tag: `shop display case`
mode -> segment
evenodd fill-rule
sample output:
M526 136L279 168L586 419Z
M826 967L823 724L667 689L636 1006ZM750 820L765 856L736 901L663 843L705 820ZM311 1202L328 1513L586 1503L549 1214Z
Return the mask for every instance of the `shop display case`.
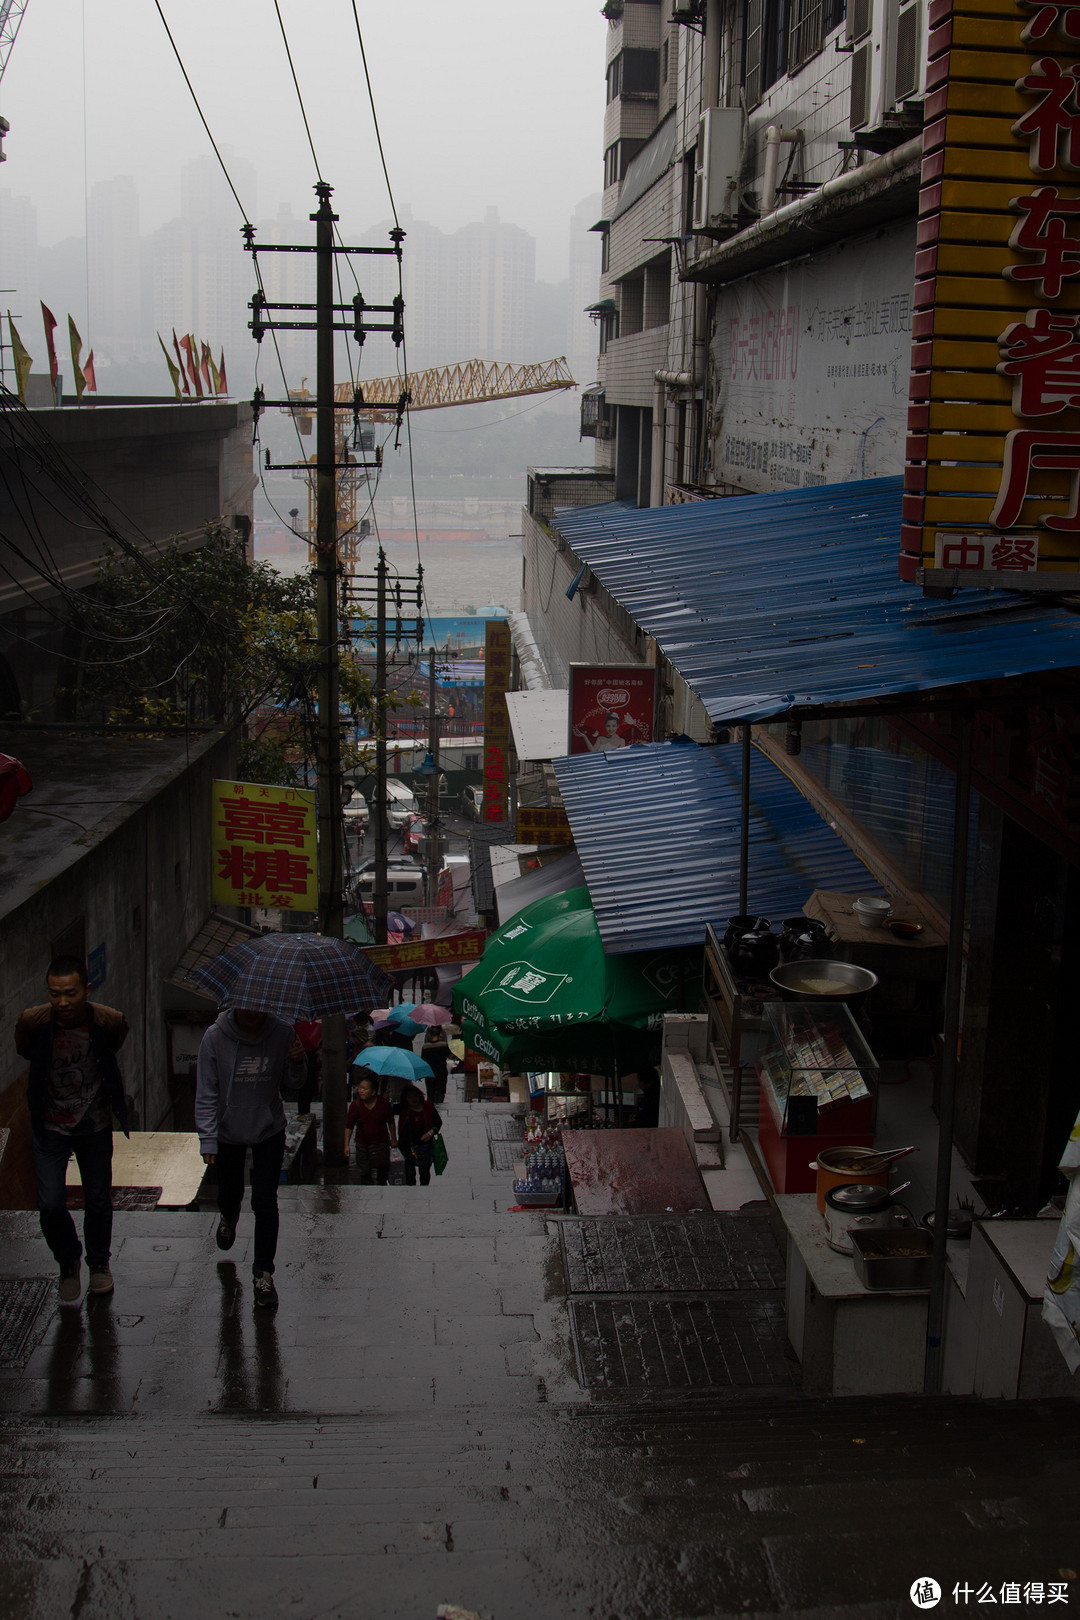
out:
M546 1102L546 1117L548 1121L571 1125L583 1124L589 1121L592 1111L592 1096L588 1093L583 1093L575 1090L570 1092L548 1092Z
M872 1146L876 1119L878 1064L848 1007L841 1001L771 1001L763 1006L764 1044L758 1067L760 1085L759 1141L775 1190L782 1193L812 1192L816 1183L815 1161L818 1150L837 1145Z

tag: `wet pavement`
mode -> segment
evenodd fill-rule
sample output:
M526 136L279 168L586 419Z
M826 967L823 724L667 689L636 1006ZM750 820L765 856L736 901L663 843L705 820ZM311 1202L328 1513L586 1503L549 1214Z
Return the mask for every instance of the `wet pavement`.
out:
M724 1620L735 1615L874 1620L914 1613L907 1589L922 1574L952 1585L1076 1579L1075 1486L1080 1410L1072 1404L989 1405L955 1400L808 1401L798 1393L797 1368L774 1335L758 1336L769 1378L739 1382L740 1372L680 1382L690 1328L703 1344L739 1342L746 1321L773 1315L779 1277L769 1231L759 1215L590 1225L510 1212L512 1171L493 1167L505 1106L449 1101L444 1111L450 1166L431 1188L283 1187L276 1314L252 1309L248 1215L228 1256L215 1250L213 1212L118 1214L114 1298L59 1308L50 1294L17 1366L0 1366L0 1612L14 1620L216 1620L228 1617L434 1617L439 1603L456 1603L488 1620ZM32 1216L0 1216L4 1276L53 1277ZM572 1314L609 1322L607 1378L590 1378ZM655 1346L650 1375L636 1371L627 1347Z

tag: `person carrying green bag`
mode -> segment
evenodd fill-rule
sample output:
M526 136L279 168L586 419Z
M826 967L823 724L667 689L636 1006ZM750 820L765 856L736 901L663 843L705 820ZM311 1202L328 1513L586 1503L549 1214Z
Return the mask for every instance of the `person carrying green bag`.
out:
M432 1145L433 1150L432 1161L436 1176L442 1176L448 1161L448 1153L441 1134L435 1134Z
M406 1185L415 1185L418 1169L421 1185L429 1185L436 1143L440 1141L442 1120L434 1104L426 1098L416 1085L407 1085L402 1094L402 1104L398 1124L398 1144L404 1157Z

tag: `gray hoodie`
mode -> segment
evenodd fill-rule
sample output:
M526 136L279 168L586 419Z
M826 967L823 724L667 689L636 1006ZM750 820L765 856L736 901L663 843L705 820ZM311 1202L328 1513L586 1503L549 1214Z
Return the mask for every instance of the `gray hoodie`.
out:
M268 1012L258 1033L248 1036L238 1028L232 1010L227 1010L205 1031L198 1054L195 1120L202 1154L216 1154L219 1143L254 1145L284 1129L286 1122L280 1091L300 1092L306 1076L306 1061L289 1059L287 1050L295 1038L292 1026Z

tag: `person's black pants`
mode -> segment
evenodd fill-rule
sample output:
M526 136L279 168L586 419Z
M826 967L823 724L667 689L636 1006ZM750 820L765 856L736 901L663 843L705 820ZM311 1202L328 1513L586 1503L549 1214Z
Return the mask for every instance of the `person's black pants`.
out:
M84 1206L84 1233L88 1263L92 1271L109 1269L112 1222L112 1130L108 1128L87 1134L72 1135L46 1130L33 1132L33 1152L41 1230L56 1261L64 1269L77 1264L83 1252L73 1219L67 1207L66 1173L71 1154L75 1154L83 1186Z
M273 1272L279 1228L277 1193L284 1156L285 1130L252 1146L251 1204L255 1219L253 1258L253 1273ZM245 1158L248 1148L244 1145L219 1142L216 1157L218 1177L218 1208L223 1219L233 1226L237 1224L243 1200Z
M419 1168L420 1185L430 1185L434 1149L433 1142L420 1141L402 1150L405 1164L405 1185L416 1185L416 1173Z

